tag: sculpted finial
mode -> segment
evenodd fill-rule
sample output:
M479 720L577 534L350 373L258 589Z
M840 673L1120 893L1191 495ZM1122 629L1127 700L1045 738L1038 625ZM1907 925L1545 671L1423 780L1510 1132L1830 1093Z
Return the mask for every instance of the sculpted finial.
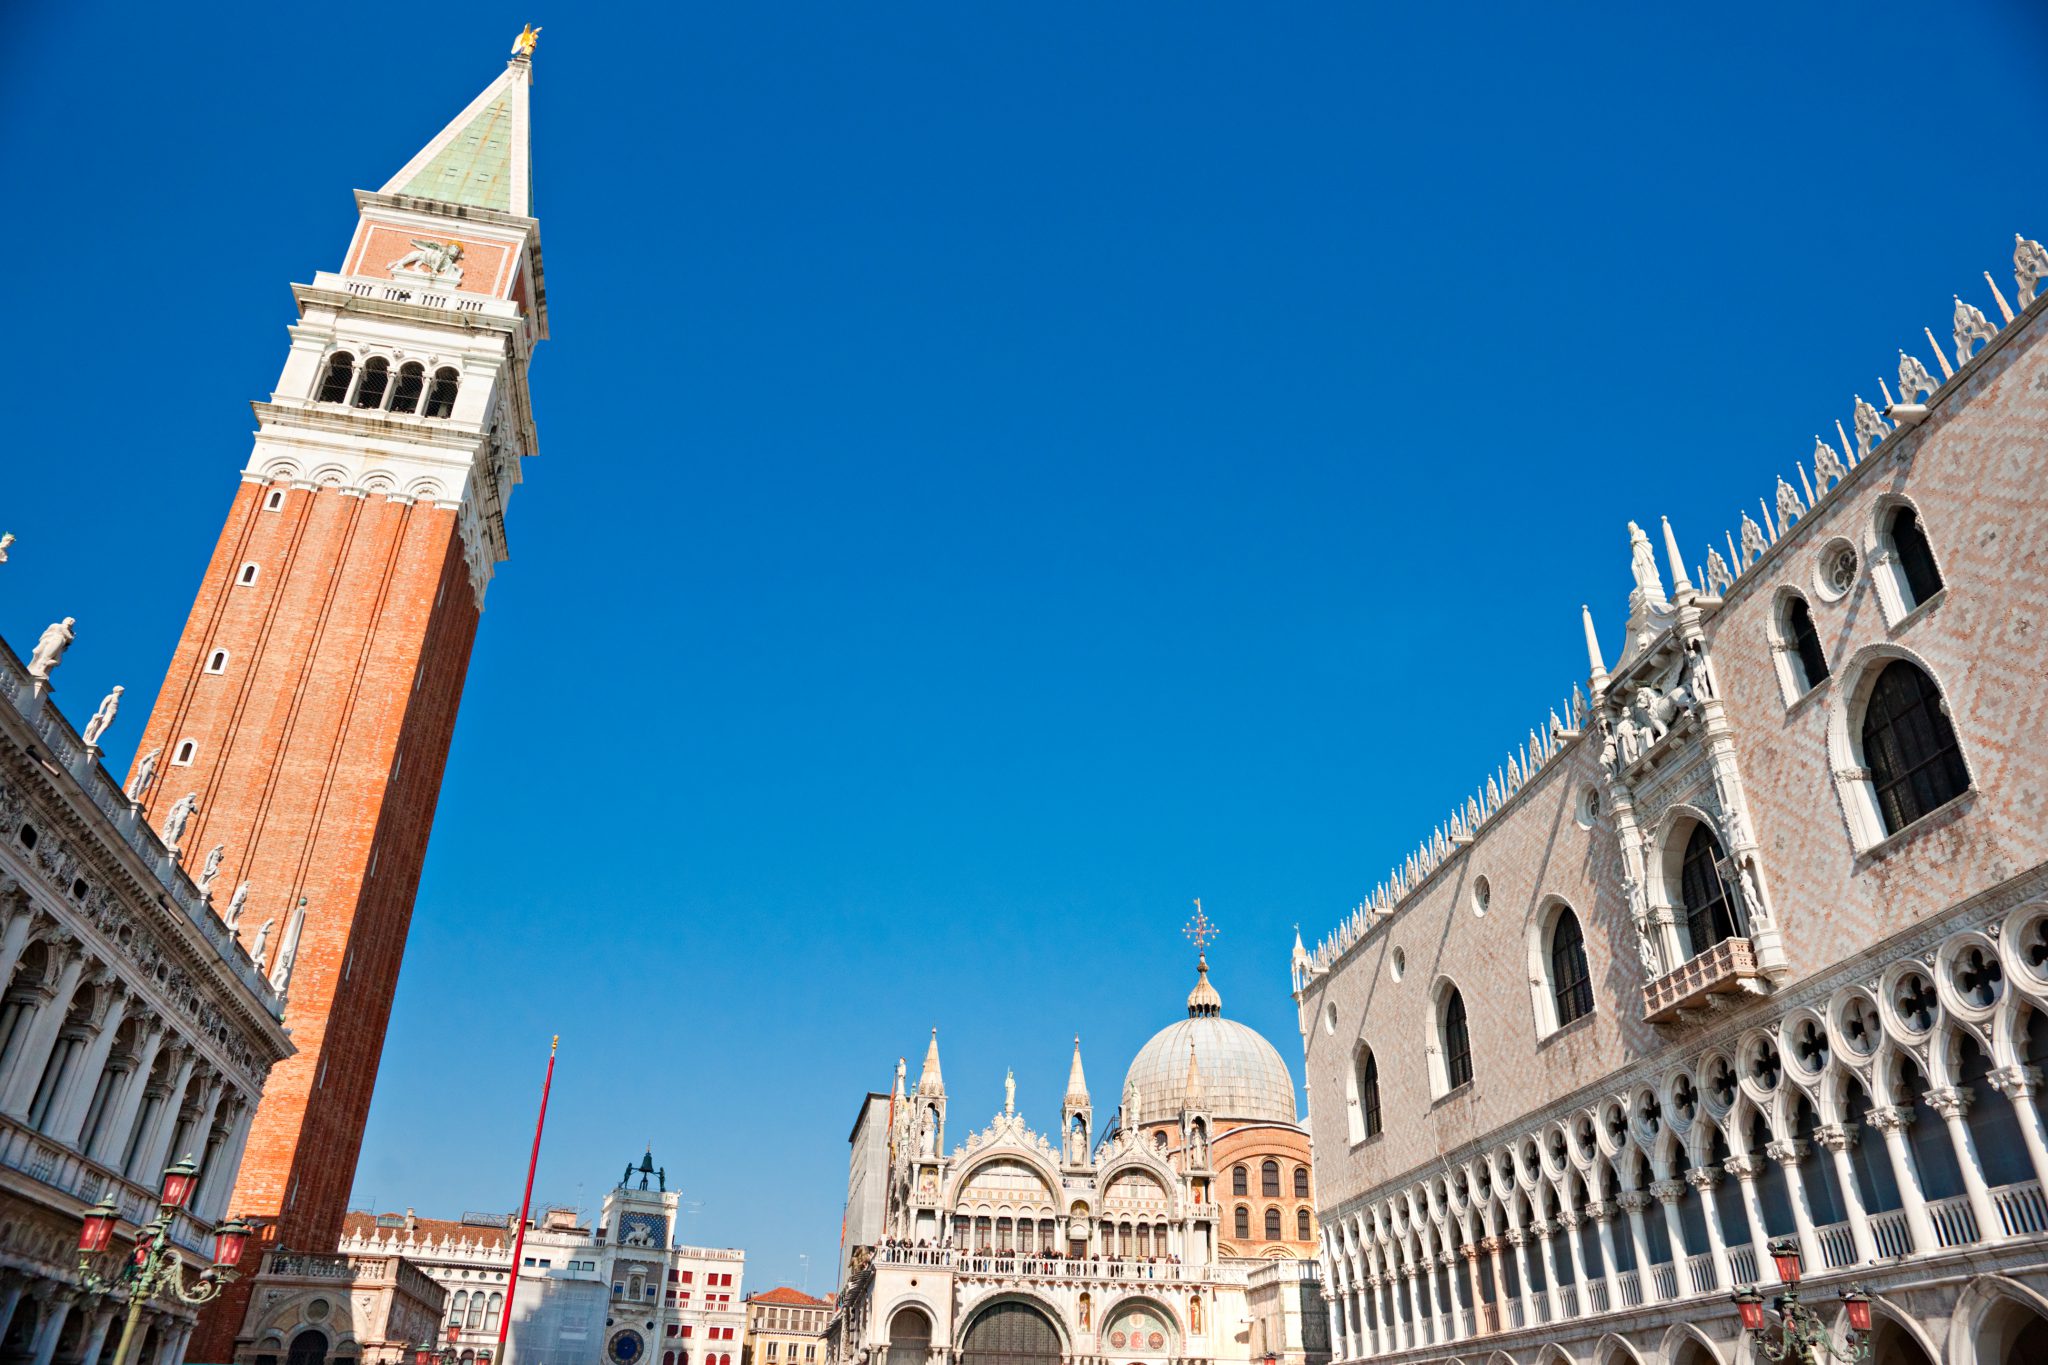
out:
M523 59L530 59L537 45L538 36L542 29L529 24L524 26L521 34L516 37L511 49L511 56Z

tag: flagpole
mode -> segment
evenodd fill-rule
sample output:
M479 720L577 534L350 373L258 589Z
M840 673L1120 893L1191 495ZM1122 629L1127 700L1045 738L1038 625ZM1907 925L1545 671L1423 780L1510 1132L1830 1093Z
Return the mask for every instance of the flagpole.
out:
M539 1112L512 1255L511 1275L499 1329L495 1365L504 1365L506 1345L512 1318L531 1198L559 1039L559 1034L551 1039L550 1056L543 1087Z

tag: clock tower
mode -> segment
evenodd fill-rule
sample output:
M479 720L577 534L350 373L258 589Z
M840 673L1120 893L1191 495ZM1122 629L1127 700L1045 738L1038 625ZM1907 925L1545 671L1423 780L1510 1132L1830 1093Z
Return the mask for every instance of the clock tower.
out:
M150 719L133 777L154 823L187 798L197 806L181 841L190 858L219 847L243 934L289 997L285 1020L298 1052L270 1074L229 1209L257 1219L266 1245L331 1248L340 1235L470 653L496 566L507 558L506 505L537 445L527 379L532 348L548 335L545 292L529 172L530 43L523 38L508 68L376 192L357 192L358 223L338 267L293 287L298 316L275 391L254 404L254 444ZM192 1358L229 1360L251 1281L241 1279L207 1313Z

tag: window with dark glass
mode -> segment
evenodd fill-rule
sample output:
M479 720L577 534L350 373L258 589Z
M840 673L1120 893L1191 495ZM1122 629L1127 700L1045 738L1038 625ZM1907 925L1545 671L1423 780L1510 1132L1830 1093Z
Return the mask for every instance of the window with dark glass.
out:
M1241 1196L1248 1194L1248 1172L1244 1166L1240 1165L1234 1167L1232 1171L1232 1194Z
M1968 788L1969 781L1944 699L1931 677L1910 662L1899 659L1885 665L1874 684L1862 723L1863 752L1886 831L1892 833L1950 802Z
M1250 1217L1248 1208L1241 1205L1235 1208L1234 1217L1234 1235L1241 1239L1250 1237Z
M1305 1209L1298 1209L1296 1215L1296 1241L1306 1242L1311 1240L1310 1213Z
M360 409L378 409L382 404L390 381L389 364L384 358L374 356L365 361L353 405Z
M1280 1240L1282 1236L1282 1218L1280 1209L1270 1207L1265 1211L1264 1226L1264 1235L1266 1240L1273 1241Z
M1720 875L1718 864L1723 854L1718 840L1705 824L1696 824L1689 838L1681 865L1680 892L1691 953L1697 955L1726 939L1737 936L1733 905Z
M446 418L452 415L458 388L458 377L456 369L444 367L436 370L429 390L423 416L430 418Z
M424 368L420 362L405 362L400 368L389 410L394 413L412 413L417 411L425 387Z
M317 394L317 402L340 403L346 400L353 375L353 356L346 352L337 352L330 359Z
M1470 1050L1466 1011L1461 994L1454 988L1448 994L1443 1009L1443 1046L1448 1089L1455 1090L1473 1080L1473 1068Z
M1280 1193L1280 1168L1276 1160L1268 1159L1261 1164L1261 1193L1263 1197L1277 1197Z
M1918 523L1917 515L1911 508L1901 507L1892 515L1889 531L1893 549L1906 585L1909 610L1926 601L1942 588L1943 582L1924 532Z
M1552 929L1550 951L1551 975L1557 1023L1560 1027L1592 1012L1593 1004L1589 971L1581 927L1575 913L1568 907L1562 907Z
M1802 692L1812 689L1829 676L1829 667L1807 603L1803 598L1791 597L1786 604L1785 619L1786 629L1797 658Z
M1297 1166L1293 1171L1293 1195L1297 1198L1309 1198L1309 1180L1306 1168Z
M1379 1079L1375 1055L1368 1051L1361 1066L1359 1088L1364 1134L1368 1138L1379 1135L1382 1126Z

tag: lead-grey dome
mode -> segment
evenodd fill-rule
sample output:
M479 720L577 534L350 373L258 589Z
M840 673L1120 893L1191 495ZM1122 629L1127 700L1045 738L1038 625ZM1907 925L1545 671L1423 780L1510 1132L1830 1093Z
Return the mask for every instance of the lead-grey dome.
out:
M1123 1089L1127 1110L1122 1119L1131 1128L1175 1121L1188 1089L1191 1049L1201 1092L1200 1106L1215 1119L1294 1124L1298 1122L1293 1078L1277 1049L1255 1030L1220 1016L1220 998L1208 981L1205 961L1198 965L1198 981L1189 998L1189 1017L1163 1028L1140 1050L1127 1071Z

